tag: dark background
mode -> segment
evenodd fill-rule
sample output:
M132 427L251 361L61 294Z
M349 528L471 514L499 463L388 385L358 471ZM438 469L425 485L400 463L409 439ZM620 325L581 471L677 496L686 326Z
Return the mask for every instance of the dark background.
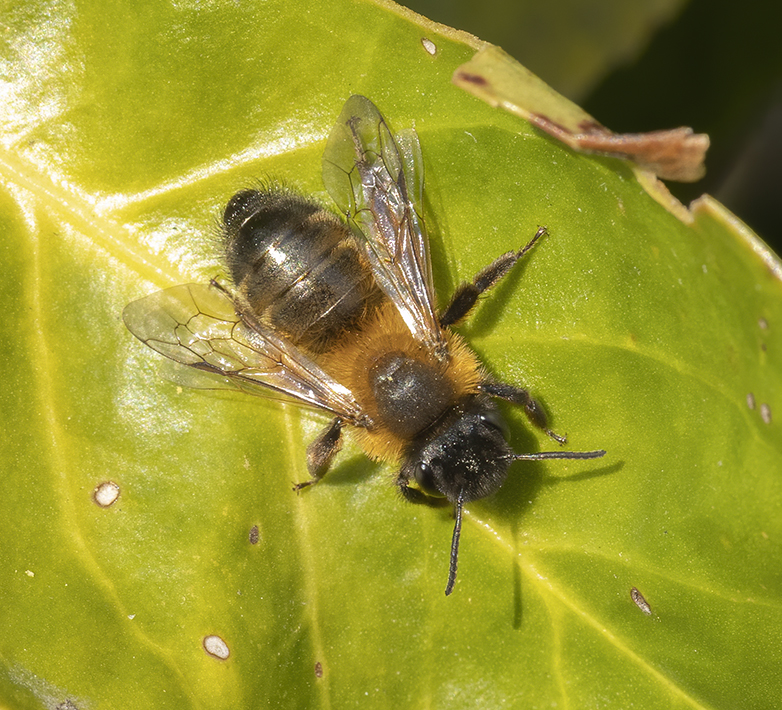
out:
M560 92L574 100L599 121L616 132L638 132L686 125L711 137L706 177L694 184L667 183L669 188L685 204L705 192L714 196L757 232L778 253L782 252L782 225L779 214L782 201L782 5L762 0L646 0L521 0L408 0L403 4L435 21L468 31L484 40L499 45Z

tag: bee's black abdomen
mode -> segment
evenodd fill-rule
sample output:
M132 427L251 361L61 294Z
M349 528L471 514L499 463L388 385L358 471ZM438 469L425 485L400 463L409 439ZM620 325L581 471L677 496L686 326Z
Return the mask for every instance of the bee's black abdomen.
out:
M366 314L374 287L374 281L347 228L338 218L312 202L290 192L277 190L245 190L234 196L225 209L223 222L228 265L235 285L254 312L261 315L270 327L285 334L295 345L317 352L328 351L346 329L354 328Z
M335 217L316 205L294 194L285 192L246 190L235 195L227 205L224 215L224 230L228 263L234 283L246 290L256 311L261 311L302 278L348 235L344 225Z
M356 250L343 247L338 247L310 271L307 278L297 282L289 289L284 298L279 299L269 308L268 315L270 322L278 329L286 329L290 338L317 351L328 349L332 341L346 330L353 328L359 323L365 313L368 285L365 279L355 277L364 276L363 265Z

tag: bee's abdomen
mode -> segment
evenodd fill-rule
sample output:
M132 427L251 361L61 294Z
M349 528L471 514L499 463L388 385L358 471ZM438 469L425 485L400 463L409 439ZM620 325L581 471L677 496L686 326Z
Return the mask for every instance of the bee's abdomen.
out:
M234 195L226 208L223 221L228 263L233 280L244 299L258 317L298 346L317 353L329 350L345 331L357 327L377 299L377 290L369 268L344 224L335 216L309 201L291 192L247 190Z

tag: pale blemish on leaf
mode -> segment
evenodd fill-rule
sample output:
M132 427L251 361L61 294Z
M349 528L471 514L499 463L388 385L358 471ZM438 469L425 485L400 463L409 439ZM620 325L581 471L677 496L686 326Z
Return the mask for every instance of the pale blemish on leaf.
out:
M115 483L111 481L105 481L97 486L93 492L93 499L96 504L102 508L107 508L114 504L118 498L120 493L120 487Z
M434 42L424 36L421 41L423 47L430 56L435 56L437 52L437 47Z
M230 649L224 640L220 637L216 635L208 635L203 640L203 647L207 654L221 660L226 660L230 655Z

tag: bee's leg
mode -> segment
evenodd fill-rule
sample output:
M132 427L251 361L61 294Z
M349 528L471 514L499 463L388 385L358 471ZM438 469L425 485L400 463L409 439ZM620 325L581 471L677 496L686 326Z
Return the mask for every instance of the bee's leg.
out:
M515 264L524 256L547 231L545 227L539 227L536 233L527 245L517 252L508 252L497 259L477 274L471 283L463 283L456 290L449 304L439 316L440 325L446 327L455 324L467 316L472 309L482 293L493 286L512 269Z
M304 488L317 483L327 471L333 458L342 447L341 433L344 422L337 416L329 424L307 448L307 463L308 471L311 477L309 480L295 484L293 489L297 492Z
M404 475L400 474L397 479L396 483L399 488L402 495L406 501L416 504L423 504L435 507L443 506L449 504L446 498L437 497L429 495L418 489L409 486L407 479Z
M527 390L509 384L488 380L480 384L481 390L492 396L503 399L523 408L527 416L532 423L553 439L561 444L566 444L567 438L554 433L548 426L547 416L541 404L531 396Z
M215 278L210 278L210 287L214 288L222 292L231 298L234 298L234 295L228 288Z

